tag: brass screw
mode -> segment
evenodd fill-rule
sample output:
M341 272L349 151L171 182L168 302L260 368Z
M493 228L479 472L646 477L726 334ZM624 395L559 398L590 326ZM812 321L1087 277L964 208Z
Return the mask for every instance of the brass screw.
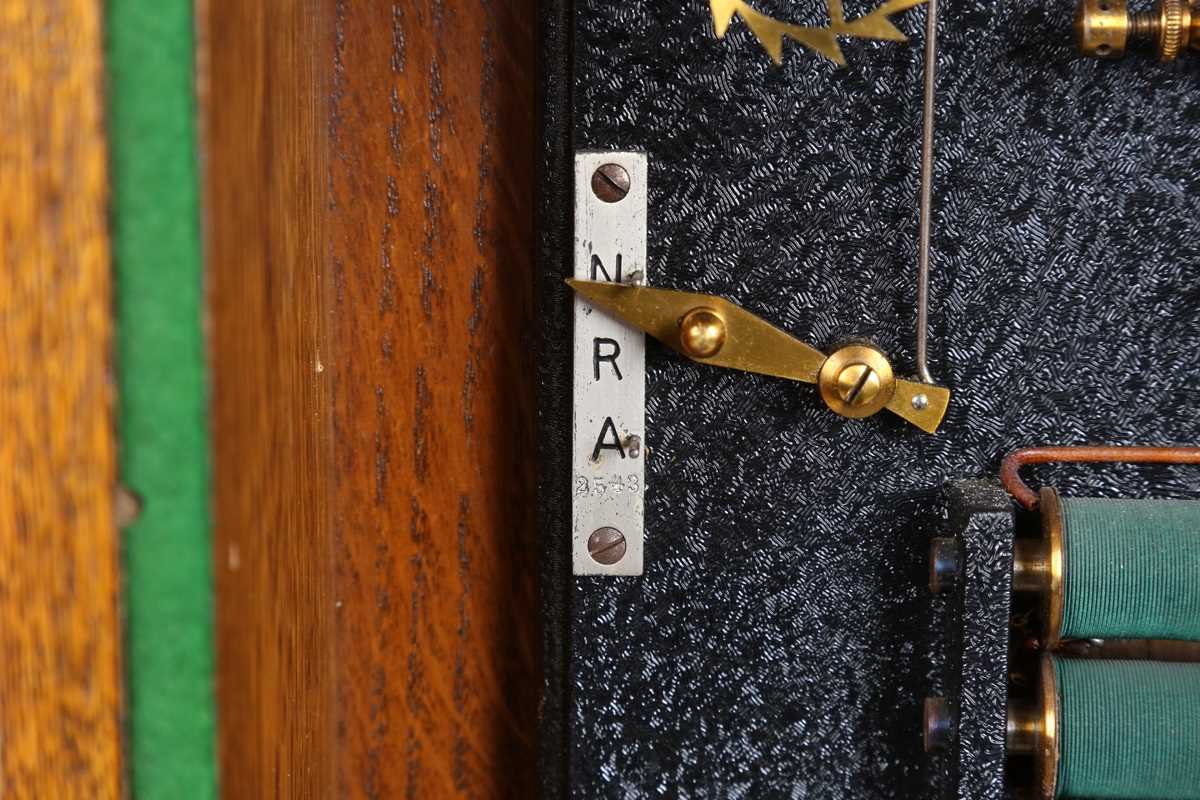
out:
M854 418L862 418L876 413L885 407L894 395L896 383L890 363L882 353L870 346L857 344L844 347L831 354L822 365L817 376L818 387L822 398L830 409L843 416Z
M1146 12L1129 13L1126 0L1080 0L1075 23L1078 46L1082 54L1102 58L1117 58L1124 54L1128 43L1153 44L1155 52L1161 61L1168 62L1178 57L1185 49L1200 49L1200 0L1160 0L1154 9Z
M854 363L842 369L837 378L837 390L843 401L852 406L863 406L874 400L881 388L881 383L878 373L866 364Z
M624 168L617 164L609 163L601 166L594 172L591 181L591 187L595 195L601 200L608 203L615 203L625 198L630 190L630 176Z
M724 320L716 310L705 307L698 307L687 312L680 321L680 346L687 355L696 359L711 358L720 352L726 340L727 332Z

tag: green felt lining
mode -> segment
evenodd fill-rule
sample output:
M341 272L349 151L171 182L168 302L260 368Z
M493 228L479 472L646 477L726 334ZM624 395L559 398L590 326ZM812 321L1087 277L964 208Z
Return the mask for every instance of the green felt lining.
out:
M142 515L124 534L126 580L129 753L134 795L139 798L203 798L216 796L215 735L212 678L212 619L205 380L201 325L202 303L194 85L193 7L188 0L109 0L107 18L114 253L116 275L117 351L122 482L144 500Z

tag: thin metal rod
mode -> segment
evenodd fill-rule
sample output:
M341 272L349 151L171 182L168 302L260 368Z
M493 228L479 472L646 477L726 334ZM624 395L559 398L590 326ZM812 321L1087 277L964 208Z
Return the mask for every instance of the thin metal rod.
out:
M916 341L916 366L919 379L926 383L934 383L927 364L928 352L928 322L933 164L933 140L935 109L935 85L937 54L937 0L928 0L925 49L923 119L920 189L920 223L918 261Z

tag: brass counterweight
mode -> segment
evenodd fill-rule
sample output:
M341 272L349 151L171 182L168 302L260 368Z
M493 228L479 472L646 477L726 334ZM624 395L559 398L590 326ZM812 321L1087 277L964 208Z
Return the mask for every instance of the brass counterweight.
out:
M1159 0L1151 11L1130 13L1126 0L1080 0L1075 23L1078 47L1083 55L1102 58L1118 58L1124 54L1129 44L1140 43L1151 45L1160 61L1171 62L1187 49L1200 49L1200 1L1188 0Z

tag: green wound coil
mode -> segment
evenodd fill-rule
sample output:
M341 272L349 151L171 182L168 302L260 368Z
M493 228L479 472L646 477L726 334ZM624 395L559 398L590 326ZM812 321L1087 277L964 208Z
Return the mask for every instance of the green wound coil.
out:
M1059 761L1056 797L1191 800L1200 799L1200 664L1182 664L1136 661L1079 660L1054 658L1059 712Z
M1063 638L1119 638L1200 640L1200 502L1173 500L1062 499L1063 540Z

